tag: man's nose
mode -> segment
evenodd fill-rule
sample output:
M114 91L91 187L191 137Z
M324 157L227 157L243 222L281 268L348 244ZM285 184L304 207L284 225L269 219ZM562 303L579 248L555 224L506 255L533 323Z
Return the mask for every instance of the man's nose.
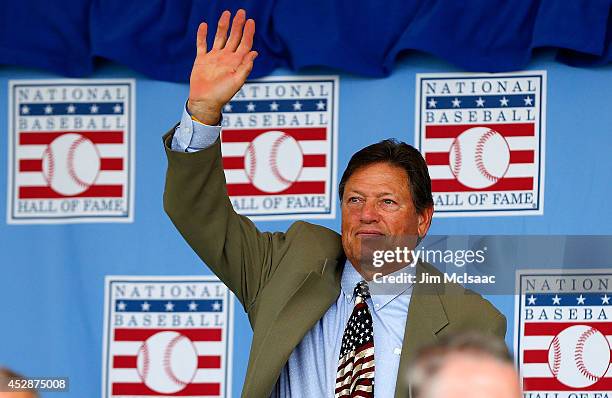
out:
M366 201L361 210L360 221L363 223L369 223L378 222L380 218L379 212L375 202L371 201Z

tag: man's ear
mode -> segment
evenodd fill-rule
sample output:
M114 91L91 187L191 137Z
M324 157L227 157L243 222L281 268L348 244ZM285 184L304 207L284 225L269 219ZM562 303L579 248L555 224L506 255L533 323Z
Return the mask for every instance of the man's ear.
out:
M433 215L434 209L433 205L426 208L421 211L418 215L418 222L417 231L420 238L424 237L427 233L430 227Z

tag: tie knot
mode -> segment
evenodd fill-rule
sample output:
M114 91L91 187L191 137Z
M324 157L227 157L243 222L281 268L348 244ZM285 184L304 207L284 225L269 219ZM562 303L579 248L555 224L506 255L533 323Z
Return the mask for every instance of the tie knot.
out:
M358 297L360 297L365 300L365 299L370 298L369 288L367 282L363 281L360 281L356 286L354 290L354 295Z

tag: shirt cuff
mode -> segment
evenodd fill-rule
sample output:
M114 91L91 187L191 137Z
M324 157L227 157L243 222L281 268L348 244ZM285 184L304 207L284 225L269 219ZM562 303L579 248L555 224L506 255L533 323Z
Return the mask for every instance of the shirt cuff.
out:
M217 126L210 126L193 119L189 113L185 104L180 124L175 130L172 140L171 150L181 152L196 152L212 146L219 136L221 131L221 120Z

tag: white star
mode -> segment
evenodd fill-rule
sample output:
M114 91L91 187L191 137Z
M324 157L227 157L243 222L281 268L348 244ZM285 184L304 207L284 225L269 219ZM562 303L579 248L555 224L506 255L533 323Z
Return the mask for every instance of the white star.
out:
M126 308L126 303L125 303L122 301L121 300L118 304L118 310L120 311L124 311Z
M214 312L215 311L219 311L221 309L221 305L218 301L214 302L212 306Z
M75 113L76 109L76 107L72 104L71 104L66 108L68 114L69 113Z
M120 104L116 104L113 108L114 113L121 113L122 109L122 108Z
M24 105L23 107L22 105L21 112L24 114L29 114L30 110L30 108L28 106Z
M460 107L461 102L458 98L454 98L456 99L452 100L452 106L458 108Z
M524 98L525 105L527 106L527 105L531 106L532 105L532 101L533 101L531 97L527 96L529 97Z
M601 298L602 300L602 305L605 304L610 304L609 299L610 301L610 297L606 296L608 295L606 294Z
M254 104L251 102L250 101L247 105L247 110L248 112L252 112L255 111L255 104Z
M192 311L196 311L197 309L198 304L193 301L191 302L190 302L188 306L189 306L189 310Z
M94 104L90 107L90 113L98 113L98 106Z
M53 111L53 107L52 107L49 105L47 105L44 109L45 114L51 114Z
M508 101L509 101L504 95L504 98L503 96L501 100L500 98L500 102L501 106L508 106Z
M230 103L226 103L228 104L225 104L224 108L224 112L232 112L232 105Z
M149 311L150 307L150 304L146 301L141 304L142 311Z
M561 298L556 294L554 298L553 296L553 305L560 305Z
M169 302L165 304L165 307L166 311L173 311L174 307L174 304L170 302Z
M528 298L528 305L535 305L537 299L532 295Z
M436 102L433 98L428 101L428 107L431 108L436 108L437 102L437 100Z
M476 103L477 107L484 107L485 100L480 97L476 100Z
M274 101L270 104L270 110L273 111L278 111L279 104Z
M299 101L296 101L293 105L293 109L296 110L301 110L302 106L302 102L301 104Z
M317 106L317 110L325 110L326 104L324 102L320 101L315 105Z
M582 294L577 298L577 304L585 304L585 296L584 298Z

